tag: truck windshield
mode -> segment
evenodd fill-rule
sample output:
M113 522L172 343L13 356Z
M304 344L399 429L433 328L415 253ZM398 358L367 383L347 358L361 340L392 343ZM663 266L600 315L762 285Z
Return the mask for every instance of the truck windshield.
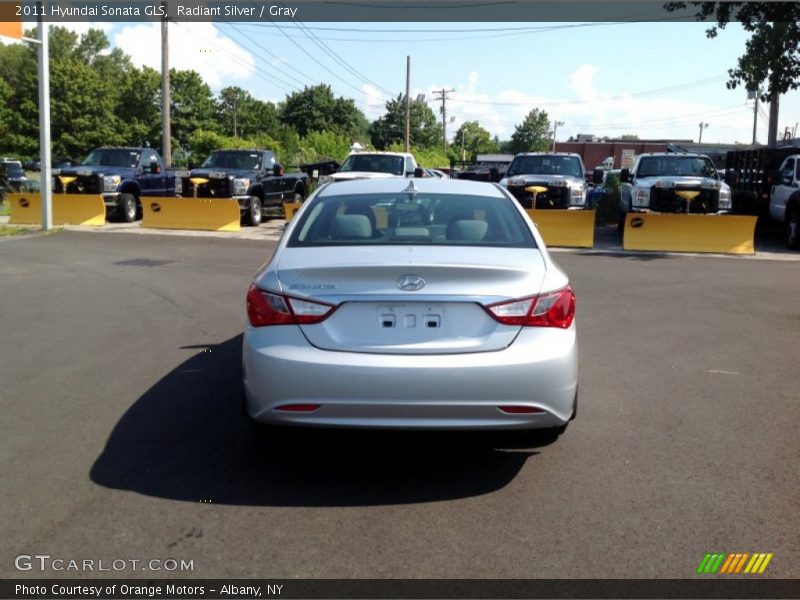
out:
M357 171L366 172L371 172L390 173L394 175L405 175L404 166L405 162L404 157L400 156L383 155L375 154L360 154L349 156L342 165L338 171L343 172Z
M139 166L141 154L138 150L132 149L94 149L81 164L88 166L108 166L128 168L135 168Z
M668 176L691 176L718 179L718 173L710 158L704 157L679 156L664 156L642 157L639 164L636 174L639 177Z
M216 151L211 153L201 166L204 168L218 168L248 170L260 170L262 161L261 153L245 151Z
M529 156L518 156L514 158L507 171L505 176L510 177L516 175L559 175L579 177L583 177L583 172L580 161L578 157L570 156L527 155Z
M20 164L11 162L6 163L0 163L0 171L4 172L7 177L12 178L19 178L24 174Z

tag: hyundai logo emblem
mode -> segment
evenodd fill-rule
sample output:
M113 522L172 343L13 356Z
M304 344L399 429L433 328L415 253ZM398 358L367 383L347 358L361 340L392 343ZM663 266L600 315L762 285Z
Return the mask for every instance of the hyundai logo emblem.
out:
M416 291L421 289L425 286L426 282L421 276L410 274L406 274L399 277L396 283L398 288L404 291Z

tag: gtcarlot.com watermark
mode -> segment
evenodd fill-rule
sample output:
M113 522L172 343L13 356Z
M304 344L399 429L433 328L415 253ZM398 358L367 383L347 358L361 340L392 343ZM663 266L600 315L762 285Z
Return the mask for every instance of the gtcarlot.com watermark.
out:
M136 559L130 558L99 559L89 558L70 558L56 557L46 554L22 554L15 557L14 566L19 571L58 572L122 572L126 571L181 572L194 571L194 560L168 558Z

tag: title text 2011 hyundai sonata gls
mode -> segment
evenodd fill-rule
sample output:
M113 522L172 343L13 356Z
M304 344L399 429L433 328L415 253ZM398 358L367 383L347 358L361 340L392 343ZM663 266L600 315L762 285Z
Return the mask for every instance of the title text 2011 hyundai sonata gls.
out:
M513 197L495 184L450 180L396 178L335 183L322 187L302 207L285 232L270 262L258 272L247 294L248 323L244 337L243 363L246 410L259 423L314 426L415 429L547 429L558 434L575 414L577 398L577 362L575 296L565 274L553 263L537 231Z

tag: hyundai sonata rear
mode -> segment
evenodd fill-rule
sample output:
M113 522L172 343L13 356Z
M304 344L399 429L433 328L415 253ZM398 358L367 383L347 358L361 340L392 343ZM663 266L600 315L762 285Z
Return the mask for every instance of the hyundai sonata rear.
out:
M552 262L534 226L512 197L494 184L426 179L344 182L322 187L303 207L287 229L270 263L260 270L247 294L248 323L244 337L243 368L247 412L258 423L342 427L442 429L562 429L574 414L577 396L577 356L574 294L564 273Z

